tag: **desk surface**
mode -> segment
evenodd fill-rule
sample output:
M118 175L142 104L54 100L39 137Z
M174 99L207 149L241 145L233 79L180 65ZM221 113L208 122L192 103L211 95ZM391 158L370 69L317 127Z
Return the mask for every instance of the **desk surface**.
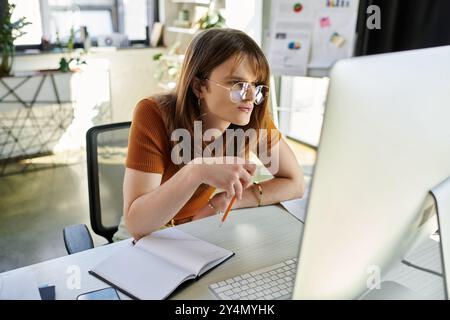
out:
M300 238L303 228L303 224L278 205L247 209L233 210L224 225L220 229L218 215L178 226L177 228L202 239L235 252L233 257L196 280L184 284L173 293L169 298L174 299L215 299L214 295L207 289L209 284L223 280L289 259L297 256ZM120 242L102 246L76 254L62 257L0 274L0 276L25 270L33 272L39 286L46 284L56 285L56 299L75 299L79 294L108 287L105 283L87 273L92 268L121 247L128 244L130 240ZM429 298L436 299L443 299L443 287L442 278L398 263L382 280L395 281ZM71 289L72 281L75 270L79 270L80 278L80 287ZM125 295L119 293L122 299L130 299Z
M169 297L173 299L215 299L214 295L207 289L209 284L280 262L297 256L300 237L304 225L292 216L279 205L245 209L233 210L224 224L220 229L218 215L178 226L177 228L197 237L235 252L235 256L225 262L195 281L189 282L178 289ZM35 274L38 285L51 284L56 286L56 299L75 299L79 294L107 287L105 283L88 274L89 270L119 248L127 244L129 240L98 247L93 249L6 272L4 274L26 269L30 270ZM80 289L70 289L74 273L74 270L80 270ZM121 294L121 298L127 299L126 295Z

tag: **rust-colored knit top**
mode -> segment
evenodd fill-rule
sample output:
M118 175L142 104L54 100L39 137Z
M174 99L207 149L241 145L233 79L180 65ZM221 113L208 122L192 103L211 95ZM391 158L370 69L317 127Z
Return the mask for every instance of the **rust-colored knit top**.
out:
M145 172L162 174L162 184L173 176L180 168L180 167L171 161L171 156L170 137L165 126L160 109L155 101L149 98L141 100L135 108L129 136L128 151L125 167ZM205 206L216 189L212 187L205 187L197 189L193 195L177 214L174 219L184 219L192 216L195 211ZM275 127L272 121L269 121L269 125L267 129L274 129Z

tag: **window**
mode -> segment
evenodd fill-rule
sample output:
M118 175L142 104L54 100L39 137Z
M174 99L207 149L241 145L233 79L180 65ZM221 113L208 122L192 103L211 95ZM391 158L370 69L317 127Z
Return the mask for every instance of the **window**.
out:
M129 40L146 40L146 28L148 24L148 19L147 14L148 10L147 5L147 0L123 0L124 16L124 33L128 35Z
M111 11L98 9L99 10L54 10L51 12L50 33L50 38L52 42L56 42L56 34L58 33L61 40L66 41L70 36L71 27L76 31L80 30L81 26L86 26L91 37L95 37L101 35L112 34L114 30ZM79 39L79 34L76 34L76 39Z
M58 33L60 38L64 43L70 36L70 32L72 28L77 32L82 26L86 26L91 37L102 35L110 34L117 31L117 19L115 0L99 0L95 1L75 0L47 0L50 13L49 33L51 42L56 42L56 34ZM79 40L79 33L77 33L75 38Z
M157 0L11 0L9 2L17 5L12 19L17 19L24 16L32 23L25 28L26 34L15 41L20 50L40 45L42 36L46 38L54 45L57 40L57 32L61 42L65 43L69 38L72 27L75 32L75 42L80 42L80 26L86 26L90 36L95 41L97 36L115 33L125 34L132 43L143 42L147 37L146 28L155 20L157 11Z
M42 31L42 24L40 10L40 6L39 1L33 0L10 0L10 3L16 5L16 7L11 18L13 22L22 17L26 17L28 21L32 23L31 25L28 25L22 30L27 33L15 40L14 43L16 45L36 45L41 43Z

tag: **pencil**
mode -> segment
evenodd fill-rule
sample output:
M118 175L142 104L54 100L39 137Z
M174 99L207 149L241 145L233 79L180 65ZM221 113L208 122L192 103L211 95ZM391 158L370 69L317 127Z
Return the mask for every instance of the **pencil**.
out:
M233 196L233 197L230 202L225 212L223 217L222 218L220 226L220 228L225 221L227 217L229 212L231 209L233 205L236 200L236 196Z

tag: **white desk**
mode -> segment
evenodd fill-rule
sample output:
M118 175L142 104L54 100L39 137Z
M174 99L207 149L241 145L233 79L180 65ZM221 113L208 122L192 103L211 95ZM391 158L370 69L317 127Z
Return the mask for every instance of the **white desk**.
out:
M220 229L218 216L210 217L178 226L179 229L205 240L235 252L233 257L197 280L188 284L175 292L170 298L175 299L216 299L207 287L211 283L216 282L297 256L298 246L303 224L279 206L268 206L259 208L233 210L224 224ZM99 247L72 255L55 259L18 269L5 272L5 274L23 269L34 271L38 285L51 284L56 286L56 299L75 299L79 294L107 287L105 283L88 274L89 270L120 247L127 244L129 240ZM66 283L73 273L69 266L79 266L81 273L81 289L69 289ZM121 294L121 298L127 297Z
M303 224L292 216L279 205L257 208L232 210L225 224L219 229L219 220L216 216L177 226L181 230L200 238L235 252L235 256L204 275L197 280L189 282L178 289L169 298L174 299L216 299L208 288L209 284L223 280L289 259L297 256L300 237L303 229ZM31 271L35 274L38 285L51 284L56 286L56 299L75 299L79 294L107 287L105 283L88 274L89 270L119 248L127 244L130 240L124 241L99 247L76 254L51 260L0 274L0 276L26 269ZM389 280L396 281L416 291L424 291L428 294L433 294L435 299L441 298L440 293L442 283L441 278L398 263L393 269L383 280ZM69 289L67 282L73 274L72 266L79 267L81 276L80 283L80 289ZM120 294L122 299L127 299L127 296Z

